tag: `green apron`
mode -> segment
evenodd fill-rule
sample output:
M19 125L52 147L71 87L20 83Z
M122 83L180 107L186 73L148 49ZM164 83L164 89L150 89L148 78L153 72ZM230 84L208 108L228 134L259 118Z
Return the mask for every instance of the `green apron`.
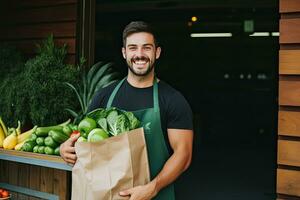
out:
M147 147L148 157L150 170L151 180L155 178L162 169L167 160L169 159L170 155L167 149L164 136L161 127L160 113L159 108L158 91L158 87L157 82L155 77L153 88L153 98L154 104L153 102L154 107L135 111L130 111L142 122L142 126L144 127L145 136ZM170 185L161 190L153 200L175 200L174 185L170 183ZM107 104L107 108L111 107L115 96L119 89L125 80L126 76L115 88L110 97Z

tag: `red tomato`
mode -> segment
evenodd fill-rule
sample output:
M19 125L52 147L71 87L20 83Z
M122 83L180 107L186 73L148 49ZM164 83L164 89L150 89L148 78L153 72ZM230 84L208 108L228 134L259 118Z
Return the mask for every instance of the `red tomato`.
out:
M4 198L9 196L9 195L8 191L4 190L2 193L2 197Z
M79 134L81 133L77 130L75 130L71 133L70 137L72 137Z

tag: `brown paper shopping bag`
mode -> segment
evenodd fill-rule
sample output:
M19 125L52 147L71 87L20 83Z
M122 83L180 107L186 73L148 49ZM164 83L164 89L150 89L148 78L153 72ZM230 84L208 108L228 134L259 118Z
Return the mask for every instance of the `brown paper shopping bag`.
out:
M143 128L139 128L104 140L99 142L77 142L75 145L75 149L77 156L77 160L72 170L72 200L107 200L130 199L118 195L120 191L134 187L134 186L143 185L150 181L150 177L147 152Z

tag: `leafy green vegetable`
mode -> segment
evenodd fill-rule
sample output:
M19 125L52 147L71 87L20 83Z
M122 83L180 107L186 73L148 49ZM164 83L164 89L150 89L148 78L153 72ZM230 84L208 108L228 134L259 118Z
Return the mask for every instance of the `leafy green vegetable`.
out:
M114 136L118 134L117 119L118 121L118 112L116 110L113 110L109 111L109 112L106 119L107 119L107 121L110 131L109 130L110 134L114 135Z
M136 118L132 112L124 112L124 114L125 114L129 121L130 126L130 130L132 130L138 128L140 125L140 121Z
M26 100L26 95L24 95L25 86L24 85L24 81L26 81L25 77L20 73L24 68L24 59L20 52L17 51L16 48L6 44L0 44L0 105L0 112L3 119L9 127L10 127L17 123L18 119L22 121L23 125L28 118L28 104Z
M112 107L107 109L99 108L94 110L87 114L87 117L91 118L97 122L97 129L101 129L102 130L111 136L115 136L128 131L138 128L140 125L140 121L136 118L132 112L128 112L120 110L114 107ZM81 120L80 124L85 121L86 117L85 119ZM83 135L83 137L87 137L85 136Z
M18 119L28 126L31 126L31 123L38 124L42 126L51 124L55 124L70 117L68 113L63 110L67 107L74 109L78 106L74 98L76 98L72 92L65 88L62 82L69 82L73 84L78 83L79 71L72 65L68 65L64 63L67 53L67 46L57 47L54 43L53 36L49 36L41 45L38 45L36 56L28 60L25 64L20 54L11 48L7 47L4 49L0 48L0 111L1 115L9 126L15 124Z
M73 83L73 84L78 82L79 70L75 67L64 63L67 53L66 44L62 47L55 46L53 36L50 36L44 41L42 45L38 47L38 52L37 56L27 61L25 65L24 74L26 78L27 94L28 102L30 109L29 115L33 124L38 124L42 126L50 124L56 124L70 117L68 113L63 110L67 107L77 108L74 94L66 88L64 87L63 82L67 81Z
M101 118L105 118L107 116L107 112L106 110L102 108L97 108L99 109L96 109L88 113L87 116L88 117L95 119L97 121Z
M97 123L100 127L101 128L107 132L108 132L107 122L106 118L101 118L99 119L98 119Z
M130 124L127 117L123 114L119 114L121 115L118 115L116 123L117 129L117 134L119 134L130 130Z

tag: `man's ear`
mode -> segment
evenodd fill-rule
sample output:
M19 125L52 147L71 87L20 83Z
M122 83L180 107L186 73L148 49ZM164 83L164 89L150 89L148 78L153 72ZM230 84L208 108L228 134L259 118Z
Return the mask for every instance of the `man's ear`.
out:
M124 47L122 47L122 54L124 59L126 59L126 51Z
M161 52L161 47L157 47L156 50L156 56L155 54L156 58L157 60L160 56Z

